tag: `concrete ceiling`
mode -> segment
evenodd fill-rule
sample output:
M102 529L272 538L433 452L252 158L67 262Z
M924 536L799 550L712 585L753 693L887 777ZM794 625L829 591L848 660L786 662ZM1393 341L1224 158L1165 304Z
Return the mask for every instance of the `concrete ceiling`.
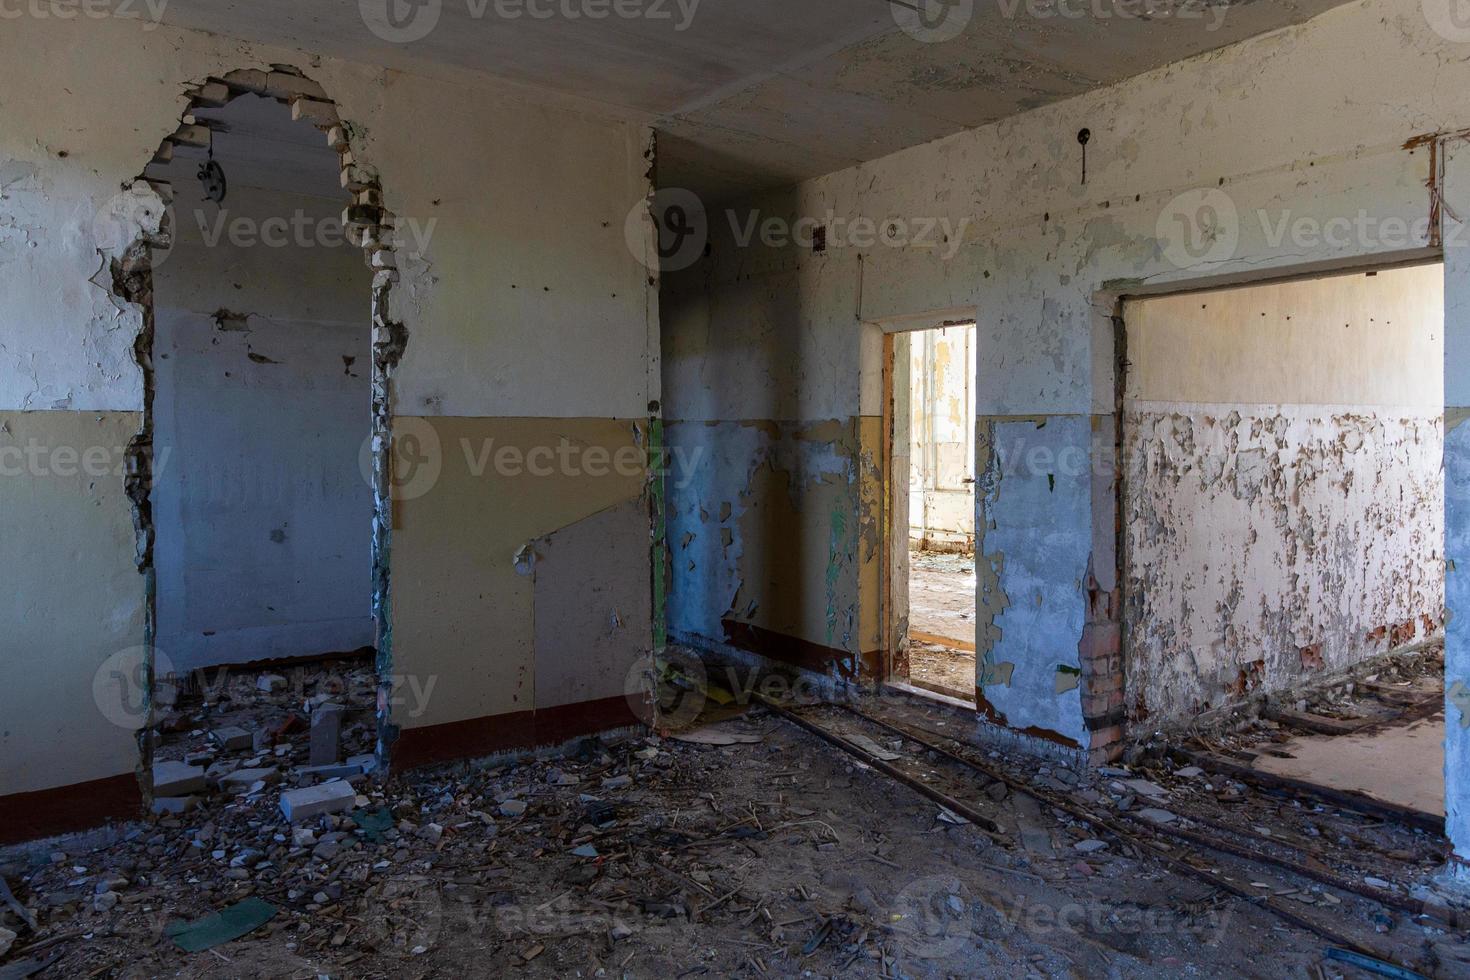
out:
M620 114L651 121L661 132L660 184L692 188L712 200L816 176L999 119L1268 31L1298 23L1350 0L911 0L921 5L949 3L958 35L943 40L917 26L907 0L170 0L163 19L171 24L405 69L447 65L481 72L514 83L604 105ZM639 16L591 19L589 12L629 9Z

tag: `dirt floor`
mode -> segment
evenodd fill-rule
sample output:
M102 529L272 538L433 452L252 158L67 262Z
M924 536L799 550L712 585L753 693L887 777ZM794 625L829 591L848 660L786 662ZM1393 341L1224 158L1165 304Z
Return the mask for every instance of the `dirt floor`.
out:
M913 685L973 702L976 676L974 647L975 635L976 580L973 555L910 551L909 608L909 647L910 681Z
M350 776L360 795L353 810L291 827L277 808L281 787L299 780L305 734L289 725L268 751L283 762L280 780L203 793L190 811L118 829L112 841L91 834L0 854L0 870L25 914L0 906L0 926L17 934L0 958L0 977L28 963L43 977L421 977L491 975L682 978L694 976L943 977L1367 976L1325 952L1344 941L1432 976L1470 976L1470 948L1449 925L1413 911L1440 868L1444 841L1434 835L1324 805L1306 805L1152 755L1133 767L1092 771L978 743L973 716L894 694L845 707L788 705L794 718L760 705L731 705L717 726L669 738L646 733L577 742L566 756L415 773L380 785L368 775ZM248 934L201 952L184 953L166 933L168 924L218 912L253 896L270 904L275 916ZM1182 839L1181 830L1243 845L1266 857L1248 861ZM206 723L165 736L166 750L205 745ZM960 809L950 810L895 777L916 780ZM290 707L262 700L241 693L266 718ZM1336 888L1267 858L1346 882ZM842 741L840 746L799 727L796 717ZM1365 886L1387 894L1388 906L1355 893Z

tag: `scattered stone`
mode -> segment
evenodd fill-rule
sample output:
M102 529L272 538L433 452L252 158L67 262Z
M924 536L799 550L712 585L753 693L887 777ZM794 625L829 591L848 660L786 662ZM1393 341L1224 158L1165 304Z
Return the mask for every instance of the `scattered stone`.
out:
M308 787L286 791L281 794L280 807L285 818L294 823L324 814L340 812L353 808L356 804L357 793L347 781L339 780Z
M527 809L527 805L524 801L515 799L509 799L502 802L499 808L502 815L506 817L517 817L523 815Z
M1193 779L1203 775L1203 771L1200 767L1194 766L1188 766L1175 771L1175 775L1182 778Z
M1139 816L1151 822L1161 825L1171 823L1178 819L1177 815L1165 810L1157 808L1145 808L1138 811Z
M630 787L633 781L631 776L625 774L616 776L604 778L601 783L602 787L606 789L620 789Z
M1094 838L1076 843L1073 847L1078 851L1085 854L1092 853L1106 849L1109 845L1105 842Z
M116 892L108 891L96 896L93 903L94 910L100 913L105 913L110 911L117 906L120 897Z
M8 953L17 937L17 933L6 928L0 926L0 957L4 957Z
M1167 797L1167 791L1157 784L1145 779L1129 779L1122 781L1122 785L1135 794L1155 799L1162 799Z

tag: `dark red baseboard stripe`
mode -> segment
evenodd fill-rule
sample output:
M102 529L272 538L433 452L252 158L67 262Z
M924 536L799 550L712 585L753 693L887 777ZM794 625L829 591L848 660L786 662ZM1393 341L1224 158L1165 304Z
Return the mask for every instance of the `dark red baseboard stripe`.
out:
M626 698L620 696L556 707L522 711L438 725L403 730L391 750L391 765L394 772L462 759L478 758L502 752L555 745L582 736L643 724Z
M142 814L142 797L136 774L128 773L116 776L44 790L0 796L0 846L95 828L110 821L138 819Z
M804 670L820 674L827 674L835 667L839 675L849 680L874 680L879 677L882 661L881 651L868 651L858 654L780 633L758 626L727 618L721 621L727 637L726 642L739 649Z

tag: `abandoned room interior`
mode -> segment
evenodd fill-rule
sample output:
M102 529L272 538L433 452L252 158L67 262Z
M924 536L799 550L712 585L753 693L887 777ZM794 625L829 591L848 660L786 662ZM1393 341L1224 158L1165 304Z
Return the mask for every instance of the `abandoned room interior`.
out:
M1470 96L1470 21L1458 0L486 0L259 0L0 0L0 666L0 978L201 976L1470 977Z

